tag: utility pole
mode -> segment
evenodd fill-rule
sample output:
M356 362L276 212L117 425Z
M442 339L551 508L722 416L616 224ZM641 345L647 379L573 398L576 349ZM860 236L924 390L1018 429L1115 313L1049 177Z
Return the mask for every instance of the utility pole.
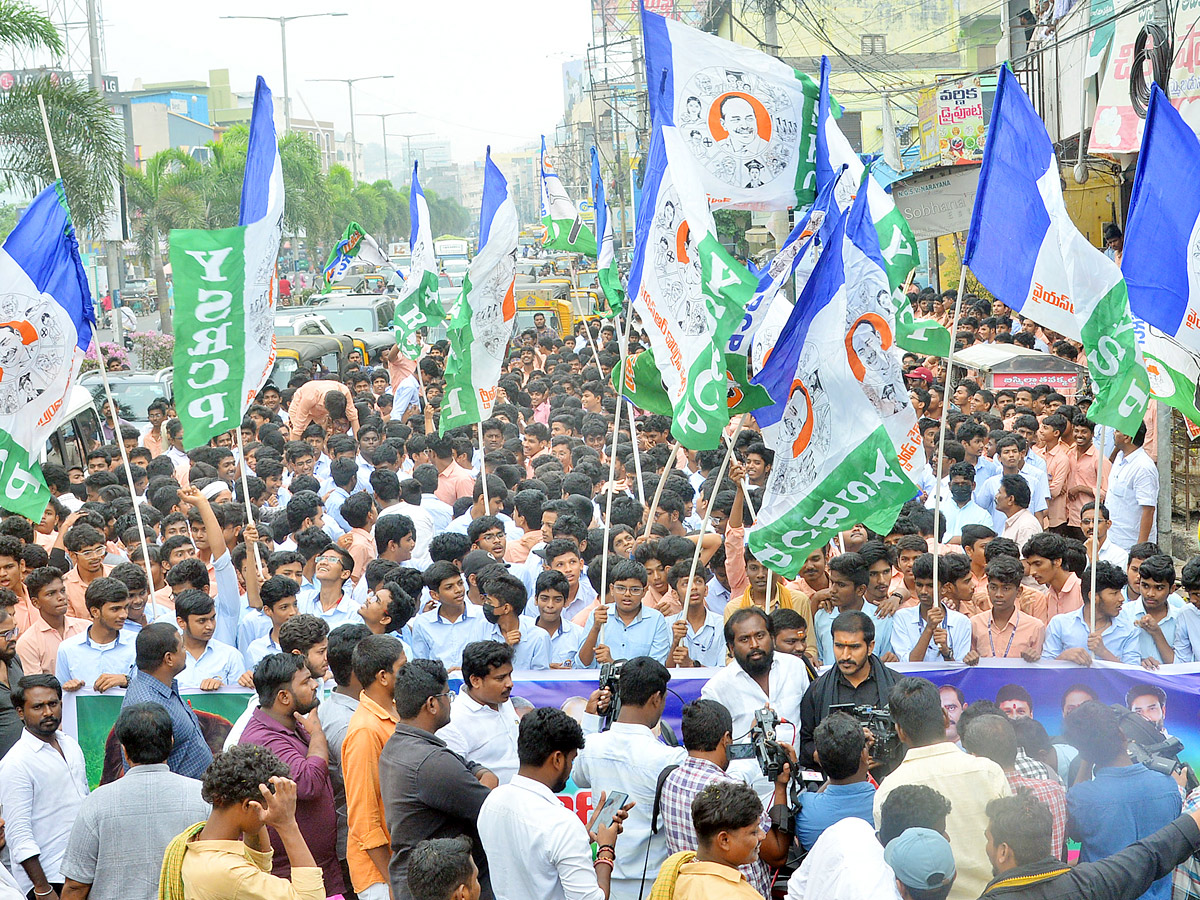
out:
M761 0L764 19L764 35L767 53L778 58L782 50L779 39L777 16L779 0ZM786 209L771 213L768 229L776 242L776 253L781 250L791 230L790 218ZM790 297L794 291L794 282L789 278L787 291Z
M412 157L411 144L412 139L421 137L434 136L434 132L424 132L420 133L408 133L410 134L394 133L389 136L401 138L405 140L405 161L407 170L411 171L413 159ZM421 164L424 165L424 159Z
M123 323L118 308L120 302L122 240L112 238L112 231L104 236L107 281L113 308L111 313L115 344L122 346ZM103 65L101 55L97 0L87 0L87 8L91 88L99 94L104 95ZM115 209L112 216L121 217L120 182L114 185ZM107 226L111 229L111 217Z
M393 116L408 115L412 115L416 113L409 111L399 111L401 112L386 113L382 114L378 113L363 114L370 117L377 117L381 119L381 129L383 140L385 179L391 183L387 143L386 119Z
M290 97L288 87L287 47L286 26L288 22L301 19L324 17L340 17L349 15L344 12L322 12L309 14L273 17L269 16L235 15L221 16L222 19L237 19L267 21L275 22L280 26L282 59L283 99L285 124L284 133L290 133L291 117Z
M394 75L374 75L347 79L333 78L307 79L313 82L333 82L346 84L348 89L350 125L347 135L349 140L350 146L352 185L356 187L358 183L357 176L357 149L356 128L354 106L354 84L361 81L384 79L393 79Z

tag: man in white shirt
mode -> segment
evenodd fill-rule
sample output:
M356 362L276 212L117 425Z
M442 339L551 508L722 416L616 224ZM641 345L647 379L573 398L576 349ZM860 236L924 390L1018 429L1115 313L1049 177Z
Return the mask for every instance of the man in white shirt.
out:
M913 561L912 574L919 602L918 606L901 609L894 615L891 638L892 650L901 662L917 662L960 661L970 652L972 631L970 620L962 614L949 608L944 601L934 606L933 554L924 554Z
M617 810L611 824L599 825L591 836L577 815L560 802L556 795L564 790L576 759L585 744L582 730L577 722L561 710L552 707L532 710L522 721L518 741L519 771L510 782L494 789L484 801L478 816L479 836L490 863L492 888L498 900L608 900L615 847L627 809ZM594 864L589 843L592 839L601 847ZM601 807L601 797L594 804Z
M616 853L609 900L638 900L639 896L647 896L656 874L667 857L665 833L652 834L650 822L659 775L666 767L683 763L687 752L681 747L669 747L657 739L651 729L658 725L665 705L665 696L670 674L664 665L649 657L636 657L623 664L619 684L620 708L610 730L588 735L584 748L577 757L573 777L579 787L605 792L622 791L634 803L623 829L624 836Z
M754 712L764 707L772 708L781 720L775 732L778 740L798 748L799 742L801 700L810 683L807 670L800 658L774 651L774 628L764 610L752 606L735 612L725 624L724 637L733 661L706 683L701 692L702 698L716 700L731 712L734 738L748 734L754 722ZM773 792L773 785L762 773L756 760L738 760L731 763L728 772L752 785L762 798L769 800Z
M1119 453L1110 471L1106 501L1113 522L1107 539L1127 552L1136 543L1157 541L1156 509L1159 491L1159 479L1156 465L1143 448L1147 427L1142 423L1136 435L1131 437L1114 430L1114 443Z
M467 644L462 651L462 671L463 685L451 710L451 722L439 730L436 735L462 757L484 766L494 773L502 786L510 781L518 770L517 739L519 719L510 698L513 686L513 649L509 644L486 640Z
M1097 540L1099 544L1098 561L1111 563L1123 570L1127 569L1129 561L1128 551L1115 545L1108 537L1111 526L1111 519L1106 505L1101 503L1098 508L1099 512L1097 516L1097 505L1094 501L1083 505L1081 513L1081 529L1085 536L1084 544L1090 561L1093 550L1093 533L1097 532Z
M50 675L30 675L12 686L12 702L25 725L21 737L0 762L0 803L6 823L6 835L12 872L22 891L48 897L52 891L60 893L64 880L59 870L67 848L72 826L84 799L89 793L85 760L79 744L59 729L62 713L62 689L58 679Z

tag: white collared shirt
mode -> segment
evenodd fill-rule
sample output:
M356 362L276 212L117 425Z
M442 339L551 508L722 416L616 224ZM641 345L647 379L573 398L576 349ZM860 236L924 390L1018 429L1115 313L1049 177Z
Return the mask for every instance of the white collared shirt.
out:
M55 883L63 882L59 869L66 851L72 826L84 799L89 793L85 760L81 749L75 739L60 731L56 735L62 753L24 729L21 736L0 762L0 804L6 824L6 835L12 871L23 892L28 893L34 886L20 863L37 855L48 882Z
M413 648L418 658L440 659L447 668L461 667L462 649L475 638L478 631L477 619L482 618L481 608L472 603L469 598L464 598L464 611L458 620L451 622L441 615L440 606L417 615L411 622Z
M1156 507L1158 502L1159 478L1156 464L1142 447L1127 455L1122 452L1113 464L1109 475L1108 490L1105 501L1111 515L1111 524L1107 540L1127 551L1138 541L1143 506ZM1148 541L1157 542L1157 516L1151 518L1151 525Z
M883 847L876 837L873 825L860 818L852 816L837 821L825 829L788 883L787 900L858 900L869 896L878 900L898 900L895 875L883 858Z
M660 829L657 835L651 835L650 818L659 775L666 766L681 764L687 755L683 747L669 747L658 740L648 727L615 721L608 731L588 735L574 765L572 776L578 787L592 789L593 796L598 797L600 792L622 791L635 803L624 823L617 847L609 900L637 900L639 893L647 897L656 874L667 856L665 829ZM644 891L639 891L649 846L649 857Z
M211 638L199 658L193 658L191 654L185 652L185 670L177 676L177 683L180 690L199 688L202 681L211 678L219 678L225 686L235 685L238 679L246 670L243 655L233 647Z
M544 784L517 774L509 784L494 789L484 801L478 816L479 836L489 861L492 886L498 900L604 900L592 861L590 843L586 828L576 814L565 807Z
M687 622L687 631L681 643L687 647L689 657L695 662L704 667L721 667L725 665L727 651L724 636L724 616L706 608L705 620L699 630L694 630L686 618L688 609L682 611L667 618L667 626L670 631L676 622L681 620Z
M447 746L469 761L485 766L495 774L502 785L509 783L519 767L517 752L519 718L510 699L496 708L476 702L464 688L459 691L451 708L451 722L437 731L437 736L446 742Z

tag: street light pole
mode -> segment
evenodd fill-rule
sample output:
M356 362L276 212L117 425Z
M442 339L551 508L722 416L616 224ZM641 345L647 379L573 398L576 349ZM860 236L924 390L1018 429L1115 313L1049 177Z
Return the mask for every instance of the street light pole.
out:
M436 133L430 132L423 132L421 133L399 134L393 133L391 137L399 137L405 139L405 157L407 168L411 172L412 162L411 142L413 138L432 136Z
M377 117L381 119L381 130L383 138L383 142L385 173L385 179L391 184L387 144L386 119L393 116L404 115L411 115L416 113L409 111L399 111L401 112L363 114L372 117Z
M265 16L235 15L222 16L221 19L238 19L268 21L275 22L280 26L282 51L283 100L285 124L284 134L289 133L291 121L290 112L290 96L288 90L287 46L286 33L286 26L288 22L301 19L324 17L339 17L349 15L344 12L325 12L319 13L277 17Z
M352 185L357 187L357 163L356 130L353 87L356 82L369 80L384 79L393 79L394 75L374 75L347 79L331 78L307 79L313 82L331 82L344 83L348 86L350 125L348 135L350 142Z

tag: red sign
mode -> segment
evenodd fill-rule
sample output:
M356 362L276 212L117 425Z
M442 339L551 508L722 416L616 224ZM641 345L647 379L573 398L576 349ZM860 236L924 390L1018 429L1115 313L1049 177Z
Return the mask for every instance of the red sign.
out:
M1072 399L1076 391L1078 383L1078 376L1070 373L1033 373L1011 372L994 372L990 375L992 383L991 387L993 391L1006 388L1013 389L1024 387L1031 387L1041 384L1046 384L1065 397L1069 403Z

